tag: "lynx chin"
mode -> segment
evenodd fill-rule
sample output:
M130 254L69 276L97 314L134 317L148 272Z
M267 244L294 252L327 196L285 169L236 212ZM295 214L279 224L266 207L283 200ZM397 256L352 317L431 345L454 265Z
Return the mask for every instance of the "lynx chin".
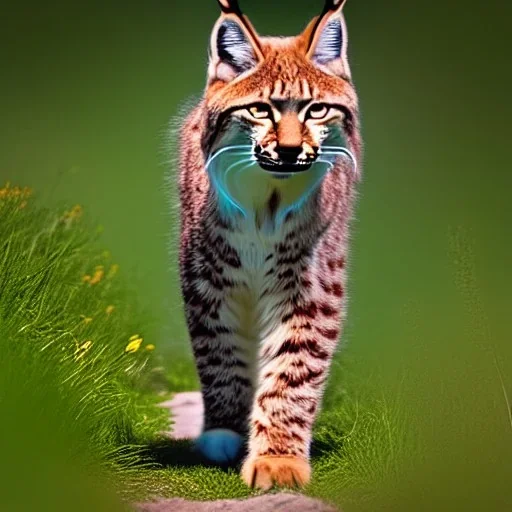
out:
M344 318L349 225L360 171L361 151L357 97L347 59L347 32L342 10L345 0L327 0L320 15L314 18L300 35L292 37L260 37L235 0L218 0L222 12L212 31L205 95L187 117L180 130L179 187L181 210L180 245L180 275L187 322L204 399L204 426L195 447L207 458L218 463L242 462L241 477L250 486L268 490L273 486L303 486L311 479L310 452L312 429Z

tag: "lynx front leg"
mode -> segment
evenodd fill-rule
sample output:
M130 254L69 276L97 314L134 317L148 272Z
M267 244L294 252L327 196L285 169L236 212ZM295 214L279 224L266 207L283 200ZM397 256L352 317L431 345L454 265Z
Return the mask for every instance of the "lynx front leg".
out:
M252 383L247 371L250 362L246 360L244 353L239 350L239 342L234 335L227 332L217 333L212 329L211 336L204 334L193 339L195 357L201 384L204 407L204 419L203 432L196 442L196 446L205 457L217 463L225 463L235 460L240 453L248 428L249 413L253 396Z
M191 315L190 330L195 358L201 384L204 407L204 419L203 432L196 442L196 446L205 457L215 462L224 463L234 460L241 450L248 427L249 415L253 397L253 389L250 369L253 365L247 341L236 334L236 326L224 315L220 314L223 302L215 301L216 306L206 315Z
M200 263L201 275L194 271L193 265L183 265L182 274L187 321L197 368L201 384L204 408L203 432L196 442L196 446L205 457L215 462L226 463L237 458L244 443L248 428L249 415L253 397L252 369L254 365L254 356L250 348L255 346L239 334L239 317L230 310L228 301L235 286L233 281L224 277L220 267L213 267L208 261L213 260L211 256ZM206 249L201 253L203 257L210 255Z
M248 457L242 469L242 477L249 486L268 489L275 484L282 486L301 486L309 482L311 473L309 458L312 426L321 398L330 363L339 333L340 305L336 297L328 297L324 292L317 301L310 298L295 306L281 318L281 323L262 345L259 385L253 406Z

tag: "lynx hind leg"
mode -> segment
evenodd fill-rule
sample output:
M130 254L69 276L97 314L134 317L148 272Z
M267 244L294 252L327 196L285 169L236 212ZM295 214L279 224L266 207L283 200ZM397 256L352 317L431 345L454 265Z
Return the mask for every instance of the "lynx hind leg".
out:
M226 464L235 461L239 456L245 441L242 435L229 429L216 428L203 432L194 444L196 448L202 456L209 460L218 464Z

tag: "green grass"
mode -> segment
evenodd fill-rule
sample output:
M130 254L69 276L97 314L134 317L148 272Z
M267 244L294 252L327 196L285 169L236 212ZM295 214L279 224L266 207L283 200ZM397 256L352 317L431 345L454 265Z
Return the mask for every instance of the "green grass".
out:
M154 405L169 392L198 388L192 361L182 357L167 368L151 340L151 318L137 306L136 285L101 246L97 231L78 207L57 211L43 209L22 191L5 186L0 193L0 402L1 431L0 436L0 510L42 510L114 510L123 508L121 503L142 500L152 496L181 496L203 500L249 496L252 492L240 481L237 471L199 465L188 443L163 442L158 432L167 427L166 412ZM322 413L316 425L313 452L314 479L304 492L356 510L363 510L364 503L371 503L380 487L397 478L404 463L402 455L411 437L407 435L399 399L388 401L392 393L375 394L370 387L350 377L350 369L335 362Z
M0 510L15 510L2 507L1 500L18 500L20 504L33 494L34 500L49 499L48 510L58 510L59 500L71 487L79 497L90 485L88 475L104 473L110 475L137 462L137 452L167 424L165 413L154 406L156 395L149 392L149 384L155 381L155 359L159 358L144 333L150 319L136 306L136 290L126 286L127 279L99 244L95 228L85 221L80 207L58 211L49 211L37 206L28 191L6 186L0 192L0 451ZM44 491L43 475L55 475L55 484ZM72 474L77 475L70 487L69 480Z
M376 500L381 498L383 488L396 481L407 462L404 458L405 449L411 454L414 447L412 438L405 431L405 416L400 409L399 400L391 404L385 398L375 399L368 396L358 396L353 389L352 398L345 397L342 404L332 404L322 413L316 425L312 455L314 474L313 482L303 491L308 495L326 500L338 505L343 504L344 510L372 510ZM190 454L190 442L175 442L154 446L149 460L160 463L161 467L127 479L121 494L128 500L139 500L149 494L168 497L181 496L199 500L239 498L255 495L241 481L236 469L225 470L201 465Z

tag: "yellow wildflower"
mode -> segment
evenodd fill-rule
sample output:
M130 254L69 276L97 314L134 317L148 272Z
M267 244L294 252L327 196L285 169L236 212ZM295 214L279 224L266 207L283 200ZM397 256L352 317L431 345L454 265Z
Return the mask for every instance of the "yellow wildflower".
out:
M145 347L146 350L149 351L153 351L155 349L155 345L153 344L147 344Z
M75 361L76 361L82 358L90 349L93 343L91 340L87 340L79 346L77 348L74 355Z
M99 283L103 278L104 276L104 268L101 264L95 268L95 271L89 282L92 285Z
M114 277L117 273L119 269L119 265L117 264L112 264L110 267L107 277L110 278Z
M83 212L83 208L79 205L76 205L68 211L65 211L61 218L61 219L65 224L67 229L68 228L69 229L73 222L80 218Z
M115 306L113 305L108 305L106 309L105 310L106 314L109 315L115 310Z
M91 317L86 317L85 315L81 315L82 320L84 324L88 324L92 322L93 320L93 318Z
M144 339L137 334L130 337L129 342L125 349L126 354L127 353L132 353L137 352L140 347Z
M6 182L4 186L0 190L0 198L8 197L10 194L10 182Z
M89 275L84 275L82 278L82 282L86 283L91 281L91 276Z
M80 205L76 205L68 211L64 211L63 217L66 219L72 220L77 218L81 216L83 209Z
M32 190L28 187L22 188L18 186L12 187L11 186L10 182L6 182L6 183L0 190L0 198L12 199L13 198L25 200L32 195ZM23 207L26 205L26 201L22 201L25 203Z
M82 206L77 204L68 212L70 218L77 218L81 216L83 212L83 210Z

